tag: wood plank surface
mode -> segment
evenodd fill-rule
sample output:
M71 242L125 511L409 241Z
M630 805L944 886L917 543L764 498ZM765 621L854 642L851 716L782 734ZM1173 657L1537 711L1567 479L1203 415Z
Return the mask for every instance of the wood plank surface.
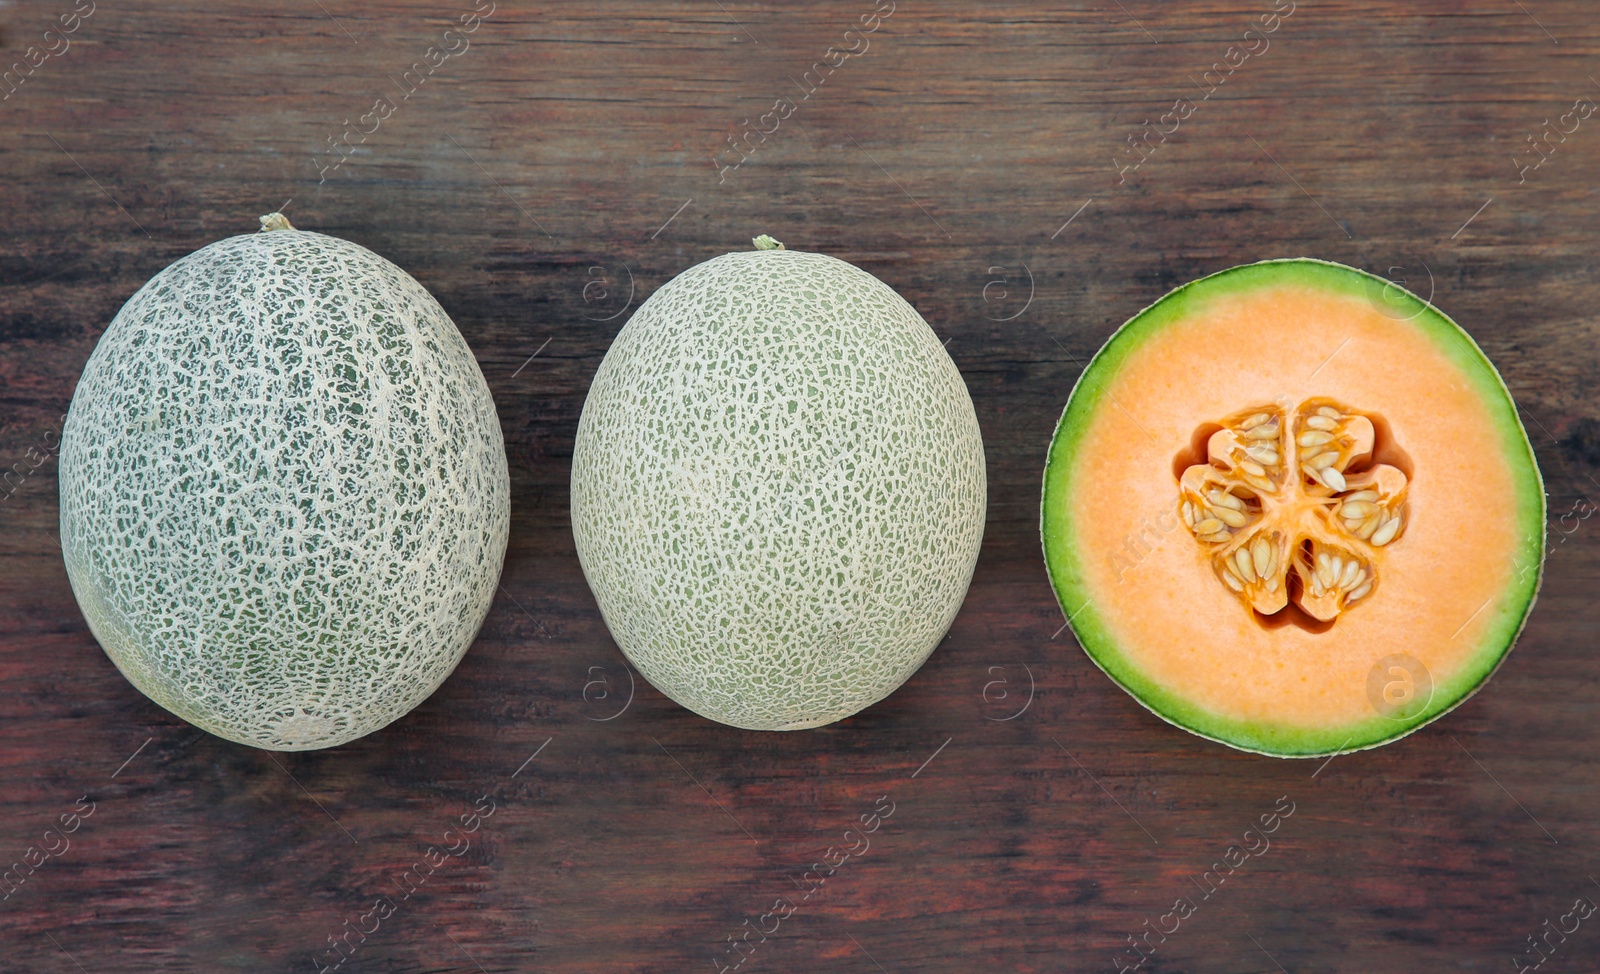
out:
M1261 815L1292 806L1270 844L1154 948L1140 970L1158 972L1504 971L1545 957L1541 971L1600 971L1600 917L1525 954L1582 897L1600 903L1598 525L1559 516L1600 495L1598 117L1539 155L1528 144L1582 98L1600 99L1600 28L1581 0L1491 3L1277 0L1274 29L1246 37L1275 1L937 4L923 1L518 3L502 1L152 4L111 0L0 2L0 65L23 64L0 107L0 465L28 471L0 508L0 860L20 857L59 816L87 809L71 839L0 906L0 969L32 972L319 971L341 957L350 972L937 971L1116 971L1135 962L1127 937L1144 934ZM1112 685L1061 629L1037 542L1040 472L1053 425L1081 367L1120 322L1177 283L1242 262L1301 254L1361 265L1433 296L1495 360L1524 413L1550 492L1552 546L1541 600L1517 649L1486 691L1423 732L1378 750L1308 764L1238 754L1165 725ZM322 753L268 754L200 733L139 695L99 650L73 600L57 544L56 432L93 343L128 296L173 259L254 225L283 203L298 226L352 239L403 265L439 298L475 350L498 405L512 467L513 525L501 596L457 673L412 715L369 737ZM905 295L943 339L969 385L985 435L991 492L987 533L971 593L946 642L905 688L855 718L804 734L740 732L693 716L629 673L582 578L570 534L567 485L577 419L590 378L631 309L674 274L762 233L857 262ZM465 849L379 919L373 906L480 797L495 809ZM869 846L805 900L796 880L860 815L893 807ZM1194 110L1134 171L1129 145L1183 98ZM766 940L738 940L785 896L795 907ZM796 107L763 141L743 134L784 97ZM830 48L865 45L817 84L805 79ZM1219 85L1205 74L1245 43L1257 49ZM443 46L457 49L419 83L405 75Z

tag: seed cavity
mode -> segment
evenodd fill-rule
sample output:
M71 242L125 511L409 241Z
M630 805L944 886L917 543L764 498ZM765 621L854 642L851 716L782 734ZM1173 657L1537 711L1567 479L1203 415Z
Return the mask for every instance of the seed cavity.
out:
M1206 461L1186 468L1180 479L1180 514L1209 555L1220 581L1248 607L1266 616L1281 611L1291 598L1312 618L1330 622L1358 601L1370 599L1377 586L1382 550L1402 539L1408 519L1406 508L1407 478L1398 468L1370 462L1377 432L1371 420L1357 410L1324 399L1313 399L1290 409L1280 404L1258 405L1222 421L1208 439ZM1299 585L1287 585L1291 575L1298 576Z

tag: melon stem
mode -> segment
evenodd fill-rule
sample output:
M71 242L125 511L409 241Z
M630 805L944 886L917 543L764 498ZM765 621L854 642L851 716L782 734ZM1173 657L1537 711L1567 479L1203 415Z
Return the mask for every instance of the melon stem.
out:
M277 230L291 230L295 229L287 218L281 212L274 212L260 217L261 227L261 232Z
M783 244L765 233L751 240L756 250L781 250L785 249Z

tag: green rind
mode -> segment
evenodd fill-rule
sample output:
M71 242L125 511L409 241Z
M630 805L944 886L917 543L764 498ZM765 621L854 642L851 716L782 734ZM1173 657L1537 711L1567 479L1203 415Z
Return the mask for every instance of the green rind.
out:
M1511 396L1500 375L1472 338L1432 303L1371 273L1332 262L1298 257L1237 266L1178 287L1124 323L1095 355L1075 384L1056 429L1045 468L1041 509L1041 537L1046 564L1059 605L1088 656L1115 682L1158 717L1198 735L1241 750L1279 757L1317 757L1371 748L1405 736L1454 708L1482 687L1507 656L1534 605L1542 576L1545 547L1546 498L1536 459ZM1434 685L1430 704L1408 719L1393 719L1375 711L1369 720L1336 728L1308 730L1226 718L1204 710L1146 678L1120 650L1110 626L1083 594L1081 562L1064 506L1073 489L1072 459L1090 417L1101 403L1105 380L1116 374L1134 350L1203 299L1291 281L1382 301L1388 315L1417 326L1460 366L1463 379L1474 383L1495 412L1504 459L1515 468L1520 482L1513 509L1523 540L1517 552L1521 569L1511 590L1489 611L1494 619L1468 665L1447 682Z

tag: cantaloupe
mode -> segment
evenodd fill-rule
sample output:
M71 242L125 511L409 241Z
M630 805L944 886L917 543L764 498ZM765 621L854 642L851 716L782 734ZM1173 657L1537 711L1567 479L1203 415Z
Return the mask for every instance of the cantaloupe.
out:
M262 219L265 231L215 242L159 272L125 304L97 343L72 399L60 453L61 541L69 579L92 632L123 675L155 702L203 729L233 741L270 749L299 750L340 744L382 727L417 706L451 673L472 641L496 592L509 526L509 478L500 428L488 386L460 332L432 296L404 270L355 243L293 228L277 214Z
M703 716L745 729L794 730L838 721L889 695L919 667L946 633L965 595L981 542L987 503L981 434L964 382L943 346L917 312L882 281L847 263L824 255L786 250L763 236L756 250L723 255L687 269L651 295L619 333L597 372L583 408L574 453L571 483L573 529L581 564L612 637L642 674L665 695Z
M1234 268L1178 288L1124 324L1098 353L1073 390L1055 433L1044 478L1042 532L1046 563L1061 607L1089 658L1152 712L1181 727L1240 749L1281 756L1315 756L1371 747L1407 734L1452 708L1484 684L1509 651L1534 604L1544 557L1545 495L1533 452L1504 382L1472 339L1436 307L1388 282L1343 265L1286 259Z

